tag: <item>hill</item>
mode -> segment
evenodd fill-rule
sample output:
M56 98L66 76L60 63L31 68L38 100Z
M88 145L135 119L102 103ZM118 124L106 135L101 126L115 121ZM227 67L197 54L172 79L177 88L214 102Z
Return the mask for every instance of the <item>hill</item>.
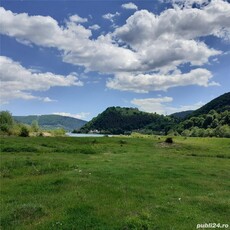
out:
M170 116L181 119L184 119L185 118L192 113L193 113L194 110L187 110L189 111L184 111L171 114Z
M187 136L211 136L226 137L230 137L230 93L226 93L211 101L205 105L189 114L184 120L177 124L174 128L179 134Z
M170 115L170 116L181 119L185 119L191 117L196 117L196 116L208 114L211 110L214 110L219 113L222 112L224 112L226 110L230 110L230 92L228 92L214 99L206 104L200 108L196 110L191 110L174 113Z
M228 92L212 100L200 108L192 112L189 116L190 117L198 116L200 115L207 114L212 110L214 110L219 113L222 112L224 112L226 110L230 111L230 92Z
M85 125L87 122L83 120L78 119L71 117L56 115L31 115L27 116L13 116L14 120L18 122L31 125L31 124L34 120L38 121L38 124L41 128L46 129L51 129L62 128L66 130L67 131L71 131L75 129L78 129Z
M168 117L161 115L139 111L137 108L129 108L113 107L109 107L103 112L89 122L81 128L80 132L86 133L91 131L105 133L120 134L129 133L136 130L140 131L142 129L149 129L153 130L157 132L165 132L168 127L171 123L172 119Z

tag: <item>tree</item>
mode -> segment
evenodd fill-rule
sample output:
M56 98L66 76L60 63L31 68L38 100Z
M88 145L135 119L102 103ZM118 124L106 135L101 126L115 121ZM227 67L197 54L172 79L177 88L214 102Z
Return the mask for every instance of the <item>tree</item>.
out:
M226 111L228 110L224 111L225 112L221 113L221 124L224 124L222 125L226 124L230 126L230 111Z
M204 118L200 116L198 117L194 117L190 118L193 122L194 125L192 126L196 126L200 128L202 127L204 122Z
M192 127L191 131L190 136L197 137L203 137L204 135L204 129L200 128L199 128L195 126L196 127Z
M39 127L38 122L37 120L33 120L31 124L31 127L32 131L37 132L39 131Z
M213 137L214 135L214 129L208 128L206 129L204 129L204 135L202 136L207 137Z
M187 129L185 129L181 134L182 136L189 137L190 135L190 131Z
M14 123L13 117L12 116L10 112L8 111L1 111L0 114L0 130L4 132L7 132L8 133L12 127Z
M188 129L191 128L194 124L191 118L190 120L188 120L184 121L184 129Z
M212 128L216 128L219 124L218 120L216 119L214 119L211 124L210 127Z
M218 113L213 109L211 110L210 110L208 114L212 115L215 119L216 118L218 117Z
M210 126L213 120L213 116L209 114L208 114L205 119L203 124L203 128L208 128L209 124Z
M215 135L221 137L228 137L229 139L230 135L230 127L228 125L224 125L222 126L218 126L215 130Z

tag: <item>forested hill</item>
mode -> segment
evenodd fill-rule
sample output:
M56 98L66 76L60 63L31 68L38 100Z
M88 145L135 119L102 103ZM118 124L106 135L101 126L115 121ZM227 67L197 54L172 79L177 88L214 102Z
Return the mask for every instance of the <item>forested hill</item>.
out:
M90 131L98 131L102 133L106 133L119 134L128 133L132 131L143 129L148 126L155 131L162 132L164 133L172 119L168 117L161 115L150 113L140 111L135 108L133 108L110 107L96 117L81 128L80 132L86 133Z
M22 123L31 125L32 122L36 120L37 121L39 126L44 129L51 129L62 128L66 130L67 131L71 131L75 129L78 129L85 125L87 122L83 120L78 119L71 117L56 115L39 115L41 116L35 115L30 115L28 116L13 116L14 120L19 122Z
M206 104L200 108L196 110L191 110L174 113L170 115L170 116L183 119L187 118L194 117L207 114L212 110L214 110L219 113L222 112L224 112L226 110L230 111L230 92L228 92L214 99Z
M185 111L174 113L169 116L179 118L181 119L184 119L185 118L193 112L193 110L188 110L186 111Z
M200 108L194 111L190 114L189 113L189 117L193 117L205 114L207 114L212 110L214 110L219 113L220 112L224 112L226 110L230 111L230 92L228 92L214 99Z

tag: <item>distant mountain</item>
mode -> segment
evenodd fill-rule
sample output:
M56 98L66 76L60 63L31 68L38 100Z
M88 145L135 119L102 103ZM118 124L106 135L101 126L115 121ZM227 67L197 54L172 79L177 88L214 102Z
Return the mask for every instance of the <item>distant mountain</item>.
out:
M67 131L71 131L75 129L78 129L85 125L88 122L83 120L82 120L71 117L56 115L30 115L28 116L13 116L14 120L19 122L22 123L31 125L31 124L34 120L38 121L39 126L43 128L44 129L49 129L62 128L66 130Z
M208 114L211 110L215 110L217 112L222 112L226 110L230 111L230 92L228 92L212 100L200 108L192 112L189 116L189 117L193 117L205 114Z
M128 133L135 130L145 129L144 128L153 130L159 132L165 132L165 130L169 125L172 119L168 117L161 115L150 113L140 111L136 108L109 107L107 109L85 125L80 129L80 132L86 133L91 131L105 133L119 134Z
M192 113L194 110L187 110L189 111L184 111L171 114L170 116L178 118L183 119Z

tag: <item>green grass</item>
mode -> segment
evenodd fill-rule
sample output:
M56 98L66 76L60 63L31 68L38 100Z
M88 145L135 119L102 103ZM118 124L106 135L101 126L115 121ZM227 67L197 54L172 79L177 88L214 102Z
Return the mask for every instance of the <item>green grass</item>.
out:
M164 144L165 137L160 139L156 137L126 137L103 138L37 137L25 138L13 137L1 138L1 229L61 229L69 230L73 229L80 230L127 230L131 229L142 230L155 229L170 230L185 230L196 229L197 224L208 223L214 223L229 224L230 197L229 193L230 187L230 140L214 138L174 138L174 144Z

